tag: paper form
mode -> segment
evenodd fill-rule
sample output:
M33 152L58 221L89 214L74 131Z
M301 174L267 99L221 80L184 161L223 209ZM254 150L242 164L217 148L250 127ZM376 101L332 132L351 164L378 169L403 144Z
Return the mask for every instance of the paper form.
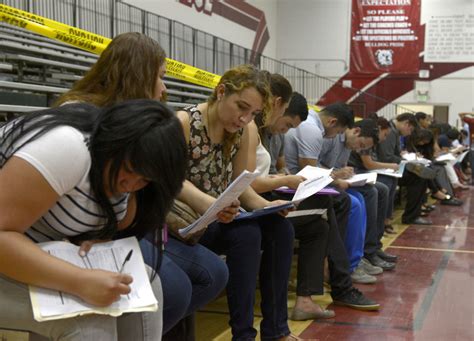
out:
M298 210L289 212L287 216L285 217L289 218L302 216L313 215L324 215L327 213L327 209L309 209L307 210Z
M179 233L184 237L191 233L195 233L206 228L210 224L217 220L217 214L226 207L230 206L232 202L236 200L255 179L259 175L259 171L251 172L246 170L240 174L227 188L208 209L201 217L192 224L187 227L180 229Z
M401 161L401 162L399 165L399 169L396 171L392 169L378 169L367 171L370 173L376 173L382 175L384 175L397 178L401 178L403 175L405 167L406 167L407 161Z
M361 174L356 174L350 178L344 180L349 183L351 187L356 187L363 186L366 184L375 184L377 177L377 173L359 173Z
M107 270L113 272L118 272L128 252L133 249L133 255L126 264L123 272L130 274L133 278L130 294L121 296L120 300L105 308L96 307L85 302L77 296L53 290L30 286L30 296L32 303L35 320L42 321L66 318L81 315L94 313L118 316L125 312L154 311L158 310L158 303L153 293L138 242L135 237L128 238L105 243L95 244L85 257L78 256L79 247L73 244L65 242L49 242L37 244L44 250L50 254L82 268Z
M297 203L302 201L306 199L315 194L332 182L334 180L329 176L325 176L324 175L317 177L313 177L312 179L308 179L301 183L299 185L292 199L292 202Z
M307 165L309 166L306 166L296 174L302 176L306 179L311 179L318 178L322 176L330 176L333 169L328 169L317 167L311 166Z

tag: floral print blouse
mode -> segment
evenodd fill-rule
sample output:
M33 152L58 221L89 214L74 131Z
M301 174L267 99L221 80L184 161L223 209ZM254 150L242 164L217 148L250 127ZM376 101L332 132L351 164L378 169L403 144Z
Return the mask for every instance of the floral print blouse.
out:
M190 137L188 147L188 170L187 179L193 183L200 190L214 197L218 197L227 187L232 182L232 159L238 151L240 144L240 138L243 131L238 131L238 142L232 146L230 156L227 160L224 156L224 144L220 144L212 143L202 119L202 112L195 106L184 109L188 112L190 119Z

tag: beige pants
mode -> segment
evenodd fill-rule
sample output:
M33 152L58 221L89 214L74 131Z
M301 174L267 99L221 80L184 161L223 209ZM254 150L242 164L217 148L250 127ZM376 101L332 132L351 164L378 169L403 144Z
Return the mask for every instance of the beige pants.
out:
M130 313L116 318L103 315L94 315L44 322L38 322L34 320L29 294L28 286L0 275L0 328L32 332L53 340L70 341L114 341L121 340L154 341L161 340L162 328L162 306L163 298L160 279L157 275L152 283L153 291L161 307L157 312L137 313ZM147 268L150 274L152 269Z

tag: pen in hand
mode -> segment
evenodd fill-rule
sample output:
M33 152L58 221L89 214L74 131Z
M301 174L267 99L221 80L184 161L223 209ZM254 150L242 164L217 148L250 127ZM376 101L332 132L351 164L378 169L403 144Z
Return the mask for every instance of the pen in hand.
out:
M122 273L124 269L125 265L130 259L132 255L133 251L134 250L130 250L125 258L119 271L119 273Z

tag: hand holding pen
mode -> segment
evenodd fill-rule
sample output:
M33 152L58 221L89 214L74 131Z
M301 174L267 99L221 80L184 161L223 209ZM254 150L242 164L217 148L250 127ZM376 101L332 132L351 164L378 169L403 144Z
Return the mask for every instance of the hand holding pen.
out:
M81 269L81 283L87 283L87 285L79 285L70 293L72 293L80 297L86 302L95 306L103 307L108 306L120 299L122 295L128 295L131 291L130 285L133 281L132 276L123 272L132 256L133 252L131 249L122 262L117 272L108 271L99 269ZM82 257L87 257L87 254L93 244L97 243L97 241L89 241L91 242L82 244L79 253Z
M120 270L119 268L119 273L123 273L123 271L127 262L129 261L132 255L133 251L134 250L130 250L124 260L122 264Z

